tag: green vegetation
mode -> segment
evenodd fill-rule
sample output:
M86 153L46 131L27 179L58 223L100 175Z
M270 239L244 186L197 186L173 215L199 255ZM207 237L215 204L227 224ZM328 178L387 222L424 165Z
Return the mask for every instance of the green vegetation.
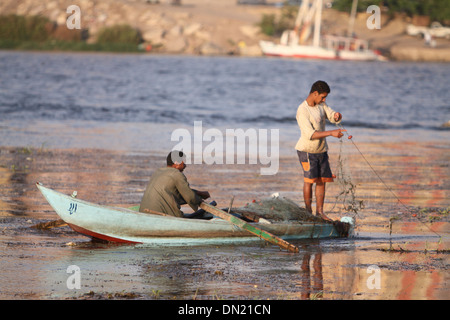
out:
M127 25L117 25L100 30L97 41L97 43L104 44L108 44L115 43L136 45L137 46L142 40L141 36L139 31Z
M377 5L381 7L385 7L391 15L395 13L403 13L411 17L415 15L420 15L429 16L431 21L438 21L444 24L450 24L450 7L448 4L448 0L359 0L357 9L359 12L363 12L371 5ZM333 4L333 8L342 11L350 12L353 0L335 0Z
M262 18L258 25L263 33L270 36L280 36L284 30L293 29L295 24L296 14L297 16L298 6L284 5L281 10L281 14L278 18L273 14L263 14Z
M13 15L6 16L0 16L0 39L5 40L25 41L32 40L40 42L48 40L53 26L51 22L46 18L38 16L31 16L29 17Z
M75 29L69 30L65 25L60 26L46 18L41 16L29 16L7 15L5 16L0 16L0 48L5 49L32 50L39 50L82 51L100 51L123 52L136 52L141 51L138 46L142 39L139 31L126 25L114 26L100 30L97 43L86 43L88 30L79 30Z
M138 46L126 44L114 44L116 43L101 44L97 43L89 44L85 42L72 42L52 40L43 42L27 41L5 40L0 39L0 49L30 50L60 51L95 51L118 52L141 52Z

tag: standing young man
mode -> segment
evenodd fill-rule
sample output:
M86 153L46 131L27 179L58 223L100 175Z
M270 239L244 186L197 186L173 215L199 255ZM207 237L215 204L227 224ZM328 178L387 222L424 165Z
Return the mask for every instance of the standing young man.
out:
M304 185L303 190L305 205L308 212L312 213L312 189L314 182L316 185L315 189L316 201L316 214L326 220L331 220L325 215L323 210L325 194L325 186L327 182L333 182L333 178L328 159L328 149L326 137L331 136L338 138L342 138L344 130L340 129L325 131L325 120L327 119L332 123L339 123L342 119L342 115L328 107L325 102L326 98L331 91L327 83L323 81L316 81L312 86L309 94L305 101L300 104L297 111L296 118L301 131L301 136L295 147L304 172Z

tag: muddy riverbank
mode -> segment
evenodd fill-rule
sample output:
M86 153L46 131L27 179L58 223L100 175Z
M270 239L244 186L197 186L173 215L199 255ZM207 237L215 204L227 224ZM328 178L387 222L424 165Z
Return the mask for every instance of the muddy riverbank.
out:
M449 299L450 293L448 288L449 208L448 146L445 142L359 143L359 148L394 193L389 192L355 149L348 148L345 156L356 191L354 201L365 205L352 214L357 220L356 238L347 239L295 242L300 248L300 254L289 254L263 242L237 246L174 247L170 248L102 244L94 243L65 226L45 231L29 228L35 223L57 219L56 215L34 186L36 181L65 193L78 190L78 198L102 204L128 207L139 202L151 172L164 164L164 155L87 149L61 149L0 147L0 250L2 270L0 277L0 299L271 299ZM272 176L261 176L257 165L190 165L185 172L192 186L209 191L220 206L226 207L233 195L235 207L277 192L301 204L301 177L295 157L281 156L279 174ZM328 188L326 208L330 217L337 219L350 213L344 211L344 201L339 196L342 186L335 182ZM81 273L80 289L70 289L68 266L78 266ZM331 158L333 170L338 171L336 158ZM332 154L339 154L338 145L332 145ZM379 278L369 277L378 274Z

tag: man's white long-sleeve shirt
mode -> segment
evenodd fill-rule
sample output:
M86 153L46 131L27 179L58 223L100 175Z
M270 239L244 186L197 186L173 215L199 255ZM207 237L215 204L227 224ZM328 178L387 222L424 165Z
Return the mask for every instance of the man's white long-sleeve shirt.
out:
M295 147L296 150L311 153L322 153L328 151L327 143L325 138L316 139L312 139L312 135L317 131L325 131L325 120L327 119L332 123L340 123L334 120L334 116L336 112L324 103L319 104L315 106L309 106L305 99L298 107L296 116L297 122L301 131L301 135Z

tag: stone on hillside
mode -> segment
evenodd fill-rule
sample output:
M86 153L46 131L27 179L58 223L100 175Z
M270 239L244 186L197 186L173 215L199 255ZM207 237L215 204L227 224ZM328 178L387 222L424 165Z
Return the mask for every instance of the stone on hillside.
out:
M182 53L188 46L188 40L183 37L175 37L177 38L173 38L167 39L167 40L164 46L166 52L171 53Z
M208 42L206 43L200 47L199 53L203 55L221 55L225 54L225 50L223 48L216 44L212 42Z
M163 39L165 34L165 30L158 28L153 28L148 30L147 30L142 33L142 37L146 42L150 42L153 44L158 44L163 42Z
M239 28L242 34L250 38L255 38L260 32L260 27L255 26L251 25L244 25Z
M194 23L187 25L184 29L184 33L186 36L190 36L195 34L197 32L201 30L202 26L200 23Z

